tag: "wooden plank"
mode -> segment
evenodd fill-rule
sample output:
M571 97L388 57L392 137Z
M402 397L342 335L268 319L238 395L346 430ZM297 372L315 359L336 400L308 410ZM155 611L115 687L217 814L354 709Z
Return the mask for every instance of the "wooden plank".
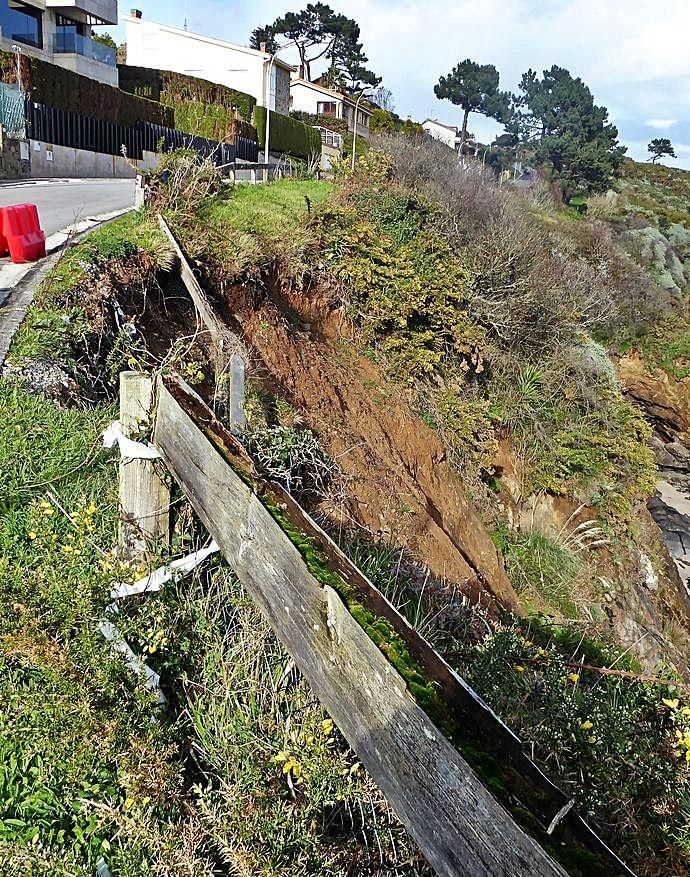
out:
M242 445L217 419L196 393L176 378L165 378L166 386L176 402L199 427L219 453L230 462L232 468L253 484L255 490L279 508L296 530L306 534L318 548L328 567L353 589L366 609L388 621L430 681L436 685L444 701L448 716L460 730L458 739L495 758L500 779L510 798L532 814L545 829L552 824L556 814L563 814L549 834L555 843L581 849L593 855L605 871L616 874L633 875L627 867L591 829L571 806L568 797L546 777L523 750L521 741L369 581L326 534L279 484L266 485L258 479L253 463Z
M220 320L210 303L206 294L199 283L192 269L184 255L177 241L163 217L159 213L158 218L160 227L167 238L180 264L180 275L191 296L197 311L204 325L211 335L214 344L222 351L224 346L224 342L232 339L239 344L237 339Z
M169 539L170 493L158 470L161 464L153 460L122 458L119 467L119 484L120 524L119 543L124 554L129 557L142 557L166 547ZM150 376L134 372L122 372L120 376L120 423L123 434L130 438L139 431L142 425L149 423L152 404L152 381Z
M203 523L221 547L222 552L312 686L433 867L444 877L470 876L559 875L566 874L490 795L454 747L447 741L408 692L404 681L350 614L335 591L320 584L307 570L304 559L249 486L240 478L161 382L159 386L154 440Z

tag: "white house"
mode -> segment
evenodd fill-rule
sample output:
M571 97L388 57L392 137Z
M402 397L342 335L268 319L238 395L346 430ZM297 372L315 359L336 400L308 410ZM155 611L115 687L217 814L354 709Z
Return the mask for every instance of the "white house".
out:
M270 105L271 110L284 114L289 113L290 75L294 68L278 58L270 65L271 54L241 45L224 41L144 19L137 10L132 10L133 14L124 16L127 52L127 64L175 72L205 79L251 95L263 106ZM271 72L269 85L269 65Z
M455 126L450 126L443 124L436 120L426 118L422 124L422 128L432 137L444 143L451 148L456 150L460 148L461 136L460 130Z
M290 82L290 110L295 111L300 111L324 117L323 127L328 127L328 116L346 120L349 132L354 132L356 114L357 135L369 139L369 122L372 116L372 111L365 103L363 98L357 107L357 99L324 87L317 83L297 77Z
M33 56L96 80L117 86L118 80L115 49L92 40L92 26L118 23L117 0L0 0L0 48Z

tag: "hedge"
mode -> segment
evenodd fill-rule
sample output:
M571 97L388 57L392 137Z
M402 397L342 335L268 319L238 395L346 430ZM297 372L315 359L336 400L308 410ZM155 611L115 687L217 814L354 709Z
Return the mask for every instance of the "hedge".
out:
M345 119L330 115L319 115L310 113L303 111L291 111L290 117L296 119L310 126L320 126L328 129L343 136L348 135L348 121Z
M134 95L158 102L172 110L174 117L174 127L180 130L213 139L222 140L229 135L237 112L243 121L250 122L256 101L253 96L204 79L170 71L120 64L118 68L121 89Z
M32 101L60 109L87 114L111 122L131 126L141 120L173 128L174 117L170 108L89 78L23 53L20 57L22 88ZM0 51L0 75L4 82L17 83L16 57L12 52Z
M299 158L308 158L313 154L320 155L322 146L320 132L291 117L272 112L270 124L270 140L269 149L275 152L286 153ZM261 106L255 106L253 117L253 123L257 130L259 144L262 148L265 143L266 115L266 108Z

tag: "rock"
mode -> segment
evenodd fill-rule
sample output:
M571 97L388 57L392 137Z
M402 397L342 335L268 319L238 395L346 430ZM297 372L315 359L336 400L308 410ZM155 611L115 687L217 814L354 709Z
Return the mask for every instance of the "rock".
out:
M6 362L2 372L3 376L18 383L24 388L41 395L56 402L64 407L73 407L81 405L83 401L81 389L77 382L66 369L63 363L44 357L24 359L18 367Z
M656 592L659 586L659 579L648 556L644 552L640 551L639 556L640 565L644 579L645 586L651 591Z

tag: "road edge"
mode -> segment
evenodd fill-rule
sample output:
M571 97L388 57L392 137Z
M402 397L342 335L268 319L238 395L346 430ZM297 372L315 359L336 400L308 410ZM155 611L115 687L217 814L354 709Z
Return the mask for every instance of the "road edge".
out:
M38 262L17 265L9 264L0 269L0 297L6 291L7 295L0 305L0 370L3 367L13 339L24 319L34 296L34 292L39 283L48 275L66 251L93 230L134 210L132 206L127 208L91 217L64 230L55 233L46 239L46 257Z

